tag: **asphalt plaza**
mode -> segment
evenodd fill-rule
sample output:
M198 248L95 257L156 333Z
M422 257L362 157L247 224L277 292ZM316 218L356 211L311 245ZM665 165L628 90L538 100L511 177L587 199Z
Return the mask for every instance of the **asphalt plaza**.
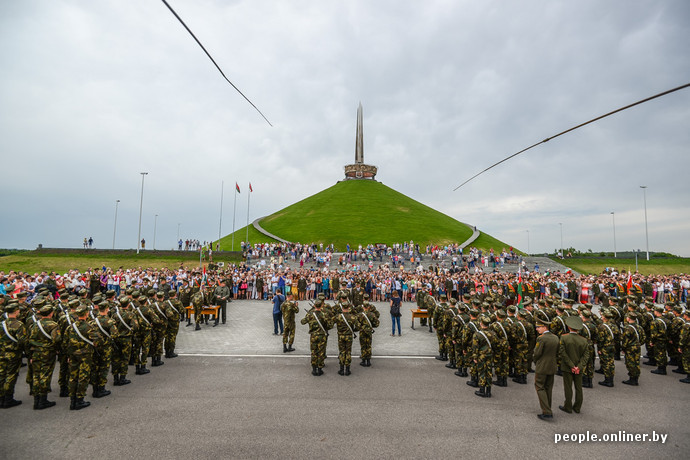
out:
M238 301L229 304L227 325L204 325L200 332L182 323L177 345L181 356L143 376L129 375L133 383L123 387L108 386L114 394L102 399L85 398L93 404L82 411L68 411L68 398L58 398L55 391L49 396L59 404L44 411L33 411L23 368L15 395L25 403L18 407L0 411L0 458L8 458L258 458L445 458L461 456L497 456L535 458L554 455L565 458L686 458L690 442L687 425L690 385L678 383L679 374L651 375L649 366L643 366L639 388L620 384L627 377L623 363L618 361L614 388L586 389L582 413L569 415L556 409L563 397L561 378L555 378L553 422L537 420L538 406L531 373L526 386L510 382L507 388L494 387L491 399L475 397L473 389L433 357L437 351L436 335L423 328L410 329L410 308L403 308L402 337L391 337L387 305L378 303L382 324L374 335L372 368L358 366L358 340L354 340L352 376L339 376L335 332L331 333L324 377L313 377L310 372L307 328L298 322L294 353L282 353L282 337L274 336L270 302ZM588 433L602 435L612 433L667 433L667 442L555 442L556 435Z

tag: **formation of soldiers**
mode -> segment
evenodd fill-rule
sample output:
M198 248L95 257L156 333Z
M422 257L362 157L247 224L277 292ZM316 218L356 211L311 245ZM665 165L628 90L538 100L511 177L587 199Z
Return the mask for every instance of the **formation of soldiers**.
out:
M526 384L532 365L537 333L537 323L548 324L550 332L559 337L568 333L566 318L578 316L584 324L578 333L587 339L589 360L583 371L583 387L592 389L595 372L605 376L599 384L606 387L614 387L614 361L624 355L628 378L621 383L638 386L640 377L641 347L645 347L648 361L643 364L657 366L651 372L655 374L666 375L668 366L678 366L673 372L686 375L680 382L690 383L690 311L672 302L663 305L655 305L651 297L643 298L633 295L617 298L609 297L598 315L592 312L592 305L588 303L576 305L572 299L561 299L550 297L534 302L527 296L519 305L508 305L505 296L491 292L485 295L463 295L459 301L441 294L439 301L423 289L417 297L418 308L427 310L429 319L421 322L429 327L429 332L436 332L439 353L435 358L447 362L446 367L456 370L454 375L471 378L466 384L479 389L474 393L483 397L491 397L491 386L507 387L508 376L517 384ZM598 354L601 368L595 370L595 358Z
M361 367L371 367L372 341L375 330L380 324L379 319L380 314L374 305L369 302L369 295L365 293L362 285L358 284L353 290L340 290L333 305L327 302L324 295L320 294L300 323L309 326L310 339L312 375L317 376L323 375L323 369L325 364L327 343L330 329L335 328L338 338L339 360L339 375L344 376L351 375L351 366L352 358L351 353L353 341L359 336L361 352Z
M127 377L129 365L135 366L135 374L140 375L151 373L146 364L151 357L151 366L163 366L162 356L175 359L175 341L184 309L174 290L167 289L142 291L129 289L118 299L114 290L90 297L85 289L72 296L65 289L59 293L60 297L56 299L46 290L40 291L30 304L26 302L26 293L20 293L15 300L0 295L0 408L12 408L22 403L14 398L15 385L25 357L28 365L26 381L34 398L34 410L41 410L55 406L57 402L48 400L55 366L59 364L58 375L59 397L70 397L70 410L79 410L89 406L90 402L84 400L89 384L93 387L92 397L101 398L112 394L105 386L111 371L115 387L132 383Z

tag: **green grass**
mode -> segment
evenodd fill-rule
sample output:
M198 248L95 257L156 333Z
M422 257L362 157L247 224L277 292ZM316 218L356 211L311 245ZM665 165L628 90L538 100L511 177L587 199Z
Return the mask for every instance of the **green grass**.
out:
M285 208L260 221L263 229L292 242L334 244L337 249L344 250L347 243L351 245L374 243L392 244L412 240L422 246L430 243L439 245L464 241L470 237L472 232L467 226L456 220L408 197L378 182L370 181L343 181L319 193Z
M606 267L615 267L619 273L623 270L628 270L635 271L635 258L591 257L575 257L562 260L552 257L552 259L582 274L599 274L603 272ZM669 275L683 273L690 273L690 258L673 257L667 258L652 258L649 262L644 255L638 259L638 271L644 275Z
M27 272L31 274L54 271L62 274L71 269L83 271L90 268L100 268L104 266L114 269L126 268L178 268L182 265L189 267L197 267L199 263L199 254L182 254L171 256L158 255L152 252L143 252L138 255L133 251L120 254L61 254L39 253L32 251L28 251L18 254L0 257L0 271L7 273L11 270ZM221 256L215 255L213 261L238 262L239 257Z
M264 235L256 230L250 222L249 229L249 241L251 244L260 243L267 243L276 242L278 241ZM240 251L241 249L240 243L247 240L247 228L246 226L234 232L234 251ZM232 251L232 233L231 233L221 238L220 243L221 250ZM215 241L214 246L215 248Z
M494 238L489 235L482 232L478 238L474 242L470 244L470 247L475 247L484 251L488 251L490 249L494 249L494 253L498 254L504 249L509 252L510 245L500 241ZM521 254L523 253L514 248L514 252ZM467 253L466 249L463 253Z

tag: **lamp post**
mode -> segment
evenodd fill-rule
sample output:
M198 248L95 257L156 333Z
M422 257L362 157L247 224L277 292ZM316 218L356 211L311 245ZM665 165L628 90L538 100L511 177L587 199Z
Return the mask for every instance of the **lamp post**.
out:
M141 222L142 218L143 200L144 182L145 176L149 173L147 172L141 172L142 178L141 194L140 203L140 209L139 222L138 231L137 250L137 254L139 254L141 246Z
M613 231L614 251L614 258L618 257L617 256L616 245L616 240L615 221L615 212L611 212L613 225Z
M561 256L562 260L564 258L563 243L563 236L562 227L562 223L559 223L560 229L560 237L561 245L560 243L561 249Z
M159 214L155 214L154 221L154 228L153 247L154 252L156 248L155 244L156 242L157 218Z
M526 230L527 236L527 243L528 248L527 255L530 255L530 243L529 230Z
M113 243L112 248L114 251L115 247L116 228L117 224L118 206L118 205L120 201L119 198L117 201L116 199L115 215L114 224L113 239Z
M646 195L646 190L647 186L641 186L639 187L643 189L644 203L645 227L646 241L646 256L648 262L649 260L649 253L648 232L647 214Z

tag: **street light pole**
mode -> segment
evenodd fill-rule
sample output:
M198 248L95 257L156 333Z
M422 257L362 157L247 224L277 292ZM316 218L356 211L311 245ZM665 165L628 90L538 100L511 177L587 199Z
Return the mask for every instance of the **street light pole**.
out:
M155 244L156 242L157 218L159 214L156 214L154 220L154 228L153 247L154 252L156 248Z
M562 223L559 223L560 229L560 238L561 242L560 247L561 245L561 258L564 259L563 240Z
M527 254L530 255L530 243L529 230L526 230L527 234L527 238L528 248Z
M117 224L118 206L118 205L120 201L119 198L117 201L116 199L115 215L114 224L113 239L113 243L112 248L114 251L115 247L116 228Z
M646 197L646 190L647 186L641 186L639 187L643 189L644 203L645 227L646 241L646 256L648 262L649 260L649 253L648 232L647 212Z
M142 178L141 194L140 203L140 211L139 220L138 233L137 250L137 254L139 254L141 246L141 222L142 218L143 200L144 183L144 179L148 172L141 172Z
M614 258L618 257L617 256L616 245L616 239L615 220L615 212L611 212L613 225L613 230L614 250Z

